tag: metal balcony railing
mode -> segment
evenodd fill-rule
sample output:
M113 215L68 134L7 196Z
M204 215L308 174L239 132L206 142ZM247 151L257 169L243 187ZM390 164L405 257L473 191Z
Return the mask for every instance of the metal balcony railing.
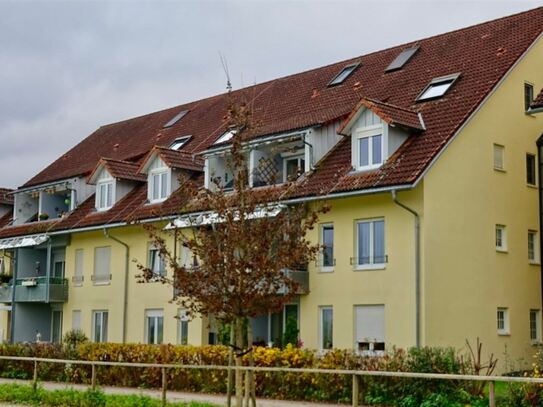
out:
M28 278L21 278L16 280L15 302L66 302L68 298L68 280L60 277L32 277Z

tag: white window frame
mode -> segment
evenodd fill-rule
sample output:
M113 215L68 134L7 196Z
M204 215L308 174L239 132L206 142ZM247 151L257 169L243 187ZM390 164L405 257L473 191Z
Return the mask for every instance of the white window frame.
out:
M493 143L493 167L495 171L504 172L506 171L505 154L505 146L497 143ZM501 156L501 167L498 162L497 164L496 157L496 153L499 152Z
M537 156L534 154L530 153L526 153L526 159L527 161L528 157L532 157L533 158L534 168L533 167L534 175L534 183L532 183L528 182L528 166L526 169L526 184L530 187L537 187L537 167L538 165L537 160Z
M167 275L167 271L166 262L164 258L160 253L159 249L150 242L148 245L148 268L152 271L154 275L158 276L163 277ZM156 272L154 269L156 264L154 259L155 253L158 258L159 269Z
M72 330L82 330L82 326L81 319L82 313L80 309L76 309L72 310Z
M374 229L373 224L370 228L370 263L366 264L360 264L359 254L358 250L359 246L359 230L358 225L362 223L372 223L379 221L383 221L385 229L383 239L384 256L386 259L386 226L385 217L380 218L360 219L355 221L355 259L354 264L355 270L369 270L386 269L386 262L378 263L374 263L374 248L375 242Z
M108 334L109 314L109 310L92 310L92 325L91 329L92 339L93 342L102 343L106 343L108 340ZM100 333L100 337L97 342L95 337L96 331L96 326L97 318L99 319L101 328ZM106 315L106 324L104 325L104 315ZM105 335L104 332L104 326L106 327L105 331Z
M97 182L96 186L95 207L97 211L106 211L110 209L115 205L116 187L116 181L112 178L101 180ZM111 185L111 189L109 189L111 196L111 204L108 205L108 186ZM104 191L107 193L104 199L105 206L101 206L102 196ZM101 190L103 186L104 190Z
M529 324L529 332L530 340L532 344L540 344L541 342L541 311L538 309L530 309ZM532 316L536 317L535 318L534 320L535 324L535 338L532 334Z
M505 225L501 224L496 224L495 227L495 248L497 252L507 252L507 229ZM501 235L501 242L498 242L498 231L500 231Z
M385 154L386 150L385 129L383 124L380 124L356 129L354 136L353 155L354 153L354 166L357 171L364 171L376 169L382 166L386 160L386 156ZM381 163L373 163L373 137L381 135ZM368 165L360 165L360 140L368 138Z
M422 91L418 96L416 100L418 102L427 101L437 99L443 97L450 89L456 81L460 76L460 73L456 73L454 74L448 75L432 79L430 82ZM428 92L432 89L442 85L447 85L442 92L438 94L428 95Z
M319 306L319 328L318 326L319 332L319 350L322 352L326 352L334 348L334 331L333 327L334 315L333 306ZM324 329L324 311L327 310L331 310L332 312L332 347L330 348L324 348L323 344L324 336L323 327Z
M169 197L171 193L171 172L169 168L157 168L149 171L148 182L148 198L150 203L157 203L165 201ZM154 190L155 176L158 176L159 182L158 188L159 196L158 198L154 197ZM166 182L166 195L164 196L161 195L162 192L163 182ZM162 176L165 175L165 177Z
M324 247L324 229L327 228L332 227L333 234L332 251L333 254L332 259L332 266L324 266L324 248L321 248L320 258L319 265L321 272L334 272L335 262L334 250L335 242L335 232L334 223L328 222L330 223L325 223L321 224L319 229L320 239L320 245Z
M76 287L80 287L83 285L84 277L84 257L85 259L84 249L79 248L74 251L74 274L72 278L73 286Z
M146 309L145 312L145 344L160 344L164 343L164 309ZM155 330L154 334L155 340L153 343L149 342L149 319L154 318L156 319L155 324ZM158 342L159 326L158 321L161 317L162 321L162 332L161 334L162 338L162 342Z
M510 335L509 309L505 307L498 307L496 312L497 330L498 335L502 336L506 336ZM500 327L500 321L504 322L502 327ZM500 317L501 314L501 319Z
M283 155L282 159L283 161L283 183L285 183L289 181L287 173L287 163L288 161L297 160L298 167L301 171L299 176L296 179L297 179L303 175L306 171L305 170L305 163L306 161L304 152L300 154L287 155ZM302 167L300 161L300 160L304 160L304 164ZM295 179L294 180L291 181L295 181Z
M538 232L535 230L528 230L528 260L530 264L536 264L536 265L540 264L539 255L539 239ZM534 236L532 238L532 242L530 242L530 236ZM533 246L533 248L530 248L531 243Z
M186 310L182 309L178 309L177 332L177 343L180 345L188 345L189 325L189 318ZM186 343L183 343L183 339L184 335L187 338Z
M353 329L354 333L354 351L358 354L365 356L377 356L381 357L386 355L386 308L385 304L355 304L353 309L354 325ZM383 341L381 342L371 341L377 338L364 338L368 341L364 341L369 344L370 350L359 350L358 332L359 328L358 323L358 310L366 307L382 307L383 313ZM376 350L372 347L376 344L374 343L383 343L385 350Z
M97 286L102 285L109 285L112 277L111 272L111 257L112 253L111 246L101 246L94 248L94 264L93 273L92 277L93 285ZM107 273L97 273L97 266L98 250L101 249L109 249L109 261Z

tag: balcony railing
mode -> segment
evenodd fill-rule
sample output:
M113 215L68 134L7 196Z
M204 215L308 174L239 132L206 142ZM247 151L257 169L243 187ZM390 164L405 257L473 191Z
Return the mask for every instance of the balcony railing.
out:
M12 286L7 284L8 283L2 283L0 286L0 303L11 303L12 299Z
M304 295L309 293L309 272L301 267L299 270L292 270L288 269L284 271L288 277L298 283L298 288L296 294L300 295ZM286 292L286 287L280 290L280 293L283 294Z
M68 280L64 278L54 277L33 277L17 279L16 281L15 302L66 302L68 298Z

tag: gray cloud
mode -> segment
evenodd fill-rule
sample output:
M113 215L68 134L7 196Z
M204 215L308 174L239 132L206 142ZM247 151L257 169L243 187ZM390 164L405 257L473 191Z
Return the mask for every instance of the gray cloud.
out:
M536 7L540 1L363 1L178 1L174 2L16 1L0 1L0 186L19 186L101 125L222 92L226 82L218 57L219 49L227 58L233 83L236 88L323 65L339 60Z

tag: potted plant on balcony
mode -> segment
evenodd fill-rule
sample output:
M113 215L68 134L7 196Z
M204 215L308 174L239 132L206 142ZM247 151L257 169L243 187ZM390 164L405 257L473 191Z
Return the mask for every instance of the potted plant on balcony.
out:
M38 217L40 221L41 220L43 221L49 219L49 215L46 213L40 213Z

